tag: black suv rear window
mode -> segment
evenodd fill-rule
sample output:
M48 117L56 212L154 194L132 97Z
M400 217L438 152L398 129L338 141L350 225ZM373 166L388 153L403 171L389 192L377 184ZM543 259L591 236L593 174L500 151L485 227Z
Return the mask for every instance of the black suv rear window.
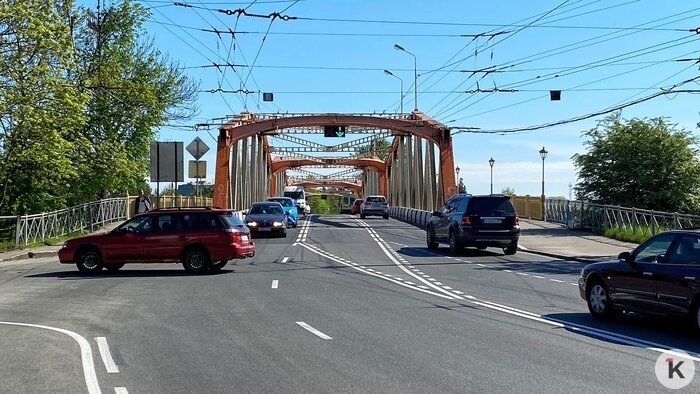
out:
M486 216L491 216L514 215L516 214L513 204L508 197L473 197L469 199L468 208L468 213L473 215Z
M379 202L381 203L386 202L385 198L383 197L368 197L366 200L366 202Z
M228 214L224 214L220 215L220 217L229 228L240 227L244 227L245 225L241 219L236 215L233 213L226 213Z

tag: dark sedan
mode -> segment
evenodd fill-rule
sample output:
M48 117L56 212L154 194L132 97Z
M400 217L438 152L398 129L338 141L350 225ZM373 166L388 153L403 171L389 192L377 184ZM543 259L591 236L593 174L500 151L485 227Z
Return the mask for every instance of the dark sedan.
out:
M246 225L250 230L252 235L257 235L263 233L272 234L276 234L282 237L286 237L287 233L287 218L281 205L277 202L258 202L253 204L245 216L245 221Z
M700 331L700 230L676 230L658 234L650 238L632 251L620 253L617 261L589 264L583 268L579 282L580 295L587 302L590 313L596 318L608 317L617 311L632 311L649 314L685 316L690 317L694 327Z

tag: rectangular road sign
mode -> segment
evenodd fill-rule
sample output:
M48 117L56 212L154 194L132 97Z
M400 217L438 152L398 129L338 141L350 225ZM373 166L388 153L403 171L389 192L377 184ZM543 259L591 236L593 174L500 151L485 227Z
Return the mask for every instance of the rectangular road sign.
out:
M206 161L201 161L190 160L189 165L188 178L206 178Z
M152 142L150 146L150 178L151 182L184 182L184 155L183 142Z

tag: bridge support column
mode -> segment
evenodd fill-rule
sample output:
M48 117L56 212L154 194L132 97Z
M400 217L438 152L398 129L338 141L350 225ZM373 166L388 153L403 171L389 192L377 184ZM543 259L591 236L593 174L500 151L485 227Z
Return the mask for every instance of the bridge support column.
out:
M217 140L217 150L215 174L215 189L213 192L213 206L225 207L229 206L229 196L230 170L229 164L230 156L231 139L226 131L222 129Z
M448 131L446 131L447 136L443 138L440 144L440 166L442 193L443 201L448 199L451 196L457 193L457 186L455 178L455 170L453 154L453 148L451 138Z

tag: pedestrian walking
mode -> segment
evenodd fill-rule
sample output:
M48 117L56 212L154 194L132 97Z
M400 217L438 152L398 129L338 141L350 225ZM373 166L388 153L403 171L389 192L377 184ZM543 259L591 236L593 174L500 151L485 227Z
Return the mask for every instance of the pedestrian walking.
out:
M149 197L144 195L144 193L142 189L141 188L138 192L138 197L136 198L135 205L135 214L138 214L150 211L151 207L151 203Z

